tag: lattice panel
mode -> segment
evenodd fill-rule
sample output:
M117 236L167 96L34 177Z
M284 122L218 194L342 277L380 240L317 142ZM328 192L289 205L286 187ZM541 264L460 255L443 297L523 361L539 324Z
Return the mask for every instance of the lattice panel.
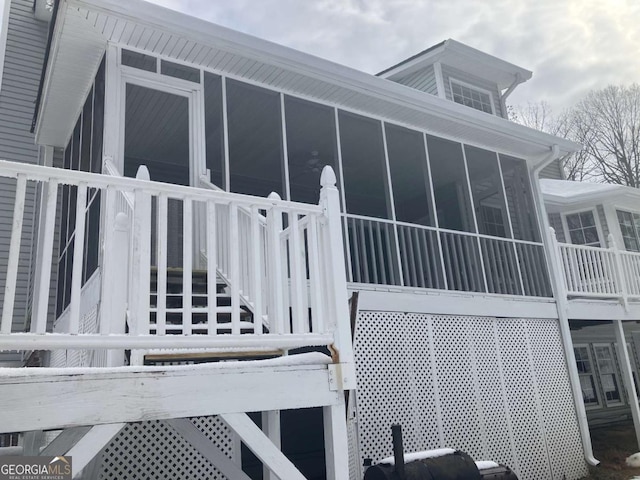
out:
M540 392L542 407L545 413L544 422L550 466L554 478L579 478L588 474L582 455L581 437L578 428L572 393L566 371L566 361L562 348L552 348L562 344L559 328L556 322L547 320L537 320L527 322L529 336L534 362L534 367Z
M162 421L149 421L127 425L110 443L102 452L102 464L99 480L147 480L151 478L161 480L196 479L227 480L224 476L206 459ZM192 419L193 423L217 446L232 459L236 449L235 442L230 432L217 417L198 417Z
M477 459L492 460L509 465L516 470L521 480L556 478L576 479L582 477L586 471L557 322L544 320L441 316L365 311L359 313L354 342L358 379L357 402L358 428L354 431L359 437L360 457L352 460L361 464L364 458L378 459L391 455L391 423L402 423L406 452L444 446L463 449Z
M512 431L515 450L514 468L518 474L518 478L529 479L546 479L551 477L544 440L544 431L542 427L540 405L536 402L537 393L535 388L524 322L511 319L497 320L498 338L503 370L505 389L511 420Z
M434 353L437 372L437 385L442 413L442 433L444 441L444 446L463 450L473 457L477 458L483 455L479 404L479 400L476 389L476 378L473 365L470 344L473 340L470 336L465 321L470 319L462 317L454 317L438 316L433 318Z

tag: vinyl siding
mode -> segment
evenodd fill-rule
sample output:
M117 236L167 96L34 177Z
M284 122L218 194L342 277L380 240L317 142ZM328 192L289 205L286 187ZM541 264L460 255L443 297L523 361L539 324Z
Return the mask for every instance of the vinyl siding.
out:
M496 84L480 79L465 72L443 64L442 67L443 80L446 98L453 101L453 97L451 91L450 79L456 80L479 88L491 92L495 114L500 117L504 117L500 102L500 92L499 92Z
M596 208L600 223L602 233L604 238L601 239L602 245L604 247L608 246L608 238L610 231L607 221L603 205L599 203Z
M47 40L48 24L36 20L32 10L33 0L11 0L5 57L0 96L0 159L28 163L38 163L38 148L30 131L31 124ZM29 273L32 267L32 243L36 214L36 193L34 184L29 184L27 192L14 314L14 330L23 330L26 316L30 277ZM0 279L0 292L4 292L15 188L15 180L2 178L0 182ZM10 357L0 355L0 361L7 361ZM0 306L4 300L0 293Z
M433 95L437 95L437 87L435 74L433 66L430 65L402 78L395 80L399 83L416 89Z
M563 180L562 166L561 165L560 160L555 160L544 168L540 173L539 176L542 179L550 179Z

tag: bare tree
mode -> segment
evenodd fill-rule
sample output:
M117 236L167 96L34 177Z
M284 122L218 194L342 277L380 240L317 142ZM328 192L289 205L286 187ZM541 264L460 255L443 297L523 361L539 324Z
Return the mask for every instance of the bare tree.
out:
M550 106L546 101L530 102L523 106L508 106L509 118L514 122L561 137L573 140L581 144L584 136L577 133L573 111L564 111L558 115L554 115ZM593 179L595 175L595 165L590 160L587 153L584 149L560 158L560 163L568 180L581 181Z
M584 150L589 162L592 162L597 176L606 182L640 188L640 85L634 84L627 86L609 86L601 90L592 91L571 110L573 138L584 146Z

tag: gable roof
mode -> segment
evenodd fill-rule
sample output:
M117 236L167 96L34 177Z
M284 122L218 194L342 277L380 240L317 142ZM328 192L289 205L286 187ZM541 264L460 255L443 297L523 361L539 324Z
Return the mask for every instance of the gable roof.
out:
M575 143L531 129L348 67L139 0L60 0L42 87L43 95L37 110L36 137L39 144L58 146L65 145L107 46L111 42L130 48L142 50L177 61L198 66L236 78L249 80L267 87L421 129L432 133L528 159L546 155L552 145L557 144L562 155L580 148Z

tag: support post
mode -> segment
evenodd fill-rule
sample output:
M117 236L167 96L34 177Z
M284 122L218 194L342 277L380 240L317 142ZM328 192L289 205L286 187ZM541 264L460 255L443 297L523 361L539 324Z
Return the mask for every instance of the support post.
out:
M321 176L320 205L323 209L325 220L324 230L325 234L323 239L325 260L323 263L326 267L324 271L325 279L323 286L328 289L328 307L325 311L328 315L328 321L324 324L331 326L335 333L334 352L334 363L353 364L353 355L346 274L342 226L341 218L339 192L336 186L336 176L331 166L325 166Z
M105 286L109 290L110 318L105 318L105 329L100 332L106 334L125 334L126 330L127 302L129 263L129 219L126 214L121 212L116 215L113 228L112 244L108 246L110 253L109 258L114 260L112 267L112 276L107 280L111 283ZM124 350L107 350L106 355L106 367L124 366Z
M65 454L73 458L73 478L77 478L80 473L99 452L110 442L112 438L122 430L126 424L124 423L111 424L95 425Z
M285 332L285 320L283 294L284 285L282 267L282 252L280 240L280 236L283 226L281 209L274 207L267 213L267 247L269 267L269 279L268 283L269 295L269 308L268 313L269 319L270 333L281 334ZM273 192L268 197L269 199L279 201L280 197L277 193Z
M631 368L631 362L628 351L623 326L623 321L618 319L613 321L616 337L616 341L618 345L618 352L620 356L622 372L623 383L628 395L628 401L631 411L635 432L637 445L640 449L640 407Z
M345 409L344 396L339 394L339 399L336 404L323 407L324 436L325 440L326 476L328 480L346 480L349 476L349 459L348 450L349 450Z
M150 330L150 299L151 229L151 195L139 188L135 190L134 205L134 218L132 236L132 258L133 264L130 289L131 295L130 309L131 319L130 330L133 335L148 335ZM140 166L136 175L136 179L150 181L150 175L145 165ZM131 365L143 364L142 353L138 351L132 351L131 358Z
M613 253L614 257L616 280L625 310L628 311L628 297L627 280L625 274L619 249L616 243L614 236L610 233L608 236L608 247Z
M262 429L265 434L279 450L281 448L281 429L280 420L281 418L280 411L275 410L273 411L266 411L262 412ZM263 468L263 480L279 480L279 477L277 476L265 465Z

